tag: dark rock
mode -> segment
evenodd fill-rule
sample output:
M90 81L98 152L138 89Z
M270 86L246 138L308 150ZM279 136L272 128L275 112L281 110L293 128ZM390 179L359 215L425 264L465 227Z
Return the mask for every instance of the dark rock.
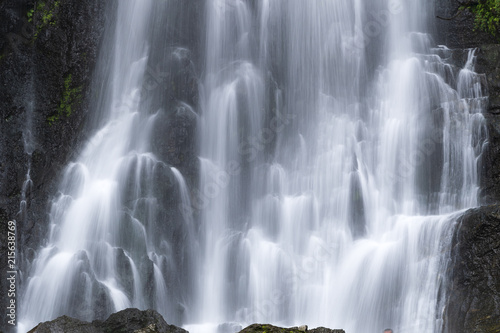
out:
M480 173L481 183L480 199L483 204L488 204L500 202L500 171L498 167L500 160L500 69L500 45L496 44L480 45L477 53L476 72L485 74L488 88L488 96L489 103L487 111L484 115L486 119L486 124L488 135L488 140L482 156Z
M349 224L353 238L356 239L364 237L366 234L366 227L365 206L363 198L363 194L361 184L357 170L356 170L351 173L350 180L350 195L349 212Z
M300 333L304 332L297 327L287 328L277 327L272 325L254 324L247 327L238 333L264 332L269 333ZM306 331L308 332L317 333L345 333L345 331L341 329L330 329L322 327L317 328Z
M489 113L485 114L488 133L488 142L482 157L481 164L481 184L480 197L482 202L486 204L492 204L490 203L500 202L500 168L497 167L500 165L500 115L496 115Z
M452 243L451 262L449 266L448 275L449 282L447 288L448 300L445 312L445 333L492 332L500 332L500 326L500 205L493 205L469 210L458 220L458 227L454 235Z
M141 311L137 309L127 309L114 314L113 314L105 321L101 323L96 321L92 324L101 328L102 332L107 333L130 333L134 332L137 333L142 332L146 333L148 332L155 333L153 332L164 333L187 333L187 331L183 329L167 323L160 314L153 310L149 310Z
M52 321L43 323L40 324L27 333L59 333L68 332L91 333L102 333L102 330L98 328L91 325L90 323L82 321L66 316L62 316Z
M0 215L1 221L17 220L17 260L20 271L25 270L34 256L41 242L47 237L49 219L47 213L50 196L54 195L60 173L64 167L78 153L86 132L82 130L87 122L88 110L91 94L92 73L97 62L98 52L104 33L106 7L114 5L115 1L84 0L78 1L43 1L50 13L51 21L44 24L42 11L35 12L30 23L27 14L36 5L34 0L5 0L0 2L0 82ZM29 169L31 181L26 188L25 198L22 197L23 187ZM0 330L7 331L11 328L4 319L0 323ZM4 245L7 232L2 230L0 234L0 244ZM0 292L5 295L5 281L2 277ZM23 275L19 273L18 288L22 288ZM0 307L5 306L6 297L0 299ZM0 269L4 273L6 262L2 261ZM22 199L26 201L20 210ZM50 116L57 120L49 122Z
M152 134L152 150L155 155L165 162L177 168L182 173L190 187L197 186L197 181L199 169L199 162L197 156L196 136L197 116L193 109L185 103L180 102L175 107L168 111L160 111L157 116Z
M323 327L319 327L311 330L306 331L308 332L317 333L345 333L345 331L341 329L331 329Z
M478 46L476 64L475 68L476 72L485 74L488 88L489 100L489 112L498 113L500 106L500 44L483 44Z
M189 333L185 330L176 326L167 324L160 314L153 310L149 310L141 311L137 309L127 309L111 315L106 321L95 321L91 323L82 321L65 316L60 317L52 321L43 323L30 330L29 333L108 333Z
M433 34L437 43L441 45L445 45L450 48L473 48L483 44L491 44L499 42L497 38L488 33L475 29L474 22L474 15L466 9L459 15L455 17L462 2L468 1L445 0L439 0L435 2L435 16L431 18L431 22L435 30Z

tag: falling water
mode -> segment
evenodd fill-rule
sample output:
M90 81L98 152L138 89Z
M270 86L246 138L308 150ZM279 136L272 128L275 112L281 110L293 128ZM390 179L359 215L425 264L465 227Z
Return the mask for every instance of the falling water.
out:
M111 63L105 89L96 107L96 121L100 126L79 158L68 165L52 204L50 237L32 265L23 299L21 321L24 329L66 313L88 321L127 307L155 308L170 322L183 324L193 332L216 332L218 324L266 322L287 326L302 324L342 328L351 333L379 331L388 326L399 332L440 332L442 323L443 287L451 234L461 210L477 205L479 159L486 136L482 115L486 98L482 76L474 73L474 51L470 50L464 69L450 64L452 51L443 46L436 47L427 32L432 9L426 1L394 0L259 0L211 0L204 2L205 16L199 29L203 46L198 107L183 99L174 104L157 94L146 102L142 93L151 59L180 57L187 52L187 46L162 40L161 28L176 21L172 13L189 2L126 1L119 1L115 32L106 45L105 64ZM152 151L158 140L151 132L169 110L198 118L200 184L194 191L180 169L174 168Z
M269 322L286 326L300 324L345 328L347 332L379 331L388 326L399 332L439 332L442 323L443 281L451 233L460 210L477 204L477 166L485 136L481 112L485 101L480 75L473 73L474 53L470 52L466 66L461 71L448 62L452 52L444 47L435 48L427 33L427 15L433 11L424 1L258 1L207 1L207 42L201 132L201 192L207 203L202 212L202 230L200 234L205 250L198 266L200 273L194 322L207 324L188 326L194 332L209 332L223 322Z
M181 313L178 306L182 298L180 288L173 288L179 277L186 272L187 250L178 250L175 241L191 236L186 232L192 228L192 221L178 212L177 205L190 205L185 182L178 170L168 165L152 152L151 137L154 126L165 110L152 108L155 91L151 90L151 84L146 85L146 75L150 67L147 60L153 55L151 17L163 15L169 7L149 0L143 1L126 0L119 3L116 15L116 27L114 33L108 33L100 74L104 81L98 83L97 89L105 91L94 105L96 122L101 122L101 127L91 138L77 160L67 166L50 209L50 238L32 263L22 300L22 310L19 331L24 332L41 321L49 320L64 314L85 320L104 319L112 312L131 307L143 309L154 308L171 321L180 323ZM148 92L153 98L144 99Z

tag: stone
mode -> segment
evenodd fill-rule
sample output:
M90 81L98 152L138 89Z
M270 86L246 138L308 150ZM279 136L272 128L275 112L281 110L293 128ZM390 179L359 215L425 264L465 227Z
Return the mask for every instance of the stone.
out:
M27 333L188 333L186 330L166 323L162 316L154 310L149 310L141 311L137 309L126 309L111 315L106 321L95 321L91 323L72 318L65 316L60 317L54 320L40 324Z
M316 328L311 330L307 330L307 325L305 325L298 327L284 328L266 324L254 324L247 327L238 333L266 332L267 333L297 333L306 331L310 333L345 333L345 331L341 329L332 329L321 327Z
M451 261L448 267L447 275L449 281L446 286L447 304L444 317L445 321L445 333L488 332L500 332L500 205L492 205L468 210L458 221L458 226L452 239Z
M478 45L496 43L496 38L488 33L474 29L474 15L468 11L463 11L459 16L455 16L462 3L454 0L440 0L435 2L434 15L431 22L435 27L433 36L438 45L445 45L450 48L466 48L477 47Z
M27 333L64 333L68 332L89 333L102 333L101 329L94 327L87 322L82 321L66 316L62 316L52 321L48 322L41 323Z

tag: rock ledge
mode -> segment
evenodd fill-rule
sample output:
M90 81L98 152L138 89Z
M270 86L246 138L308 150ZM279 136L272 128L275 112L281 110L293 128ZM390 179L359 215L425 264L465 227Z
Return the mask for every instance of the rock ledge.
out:
M41 323L27 333L29 333L113 333L188 333L186 330L167 323L159 313L153 310L149 310L141 311L137 309L126 309L113 314L106 321L95 321L91 323L72 318L65 316L60 317L52 321Z

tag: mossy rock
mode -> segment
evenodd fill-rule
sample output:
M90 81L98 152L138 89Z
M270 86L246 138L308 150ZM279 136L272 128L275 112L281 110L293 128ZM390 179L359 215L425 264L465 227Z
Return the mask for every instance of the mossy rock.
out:
M300 330L296 327L287 328L277 327L272 325L266 324L252 324L238 333L250 333L254 332L265 333L302 333L305 332ZM306 332L313 333L345 333L345 331L341 329L330 329L322 327L312 329Z
M257 324L253 324L240 331L240 333L260 332L265 333L303 333L297 329L293 328L283 328L270 325Z

